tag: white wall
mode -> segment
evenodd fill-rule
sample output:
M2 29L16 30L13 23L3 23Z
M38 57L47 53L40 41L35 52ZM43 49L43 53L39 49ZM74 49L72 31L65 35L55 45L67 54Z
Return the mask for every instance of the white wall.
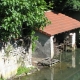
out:
M32 51L30 47L29 52L28 54L27 51L25 55L23 52L25 51L23 47L21 46L22 47L12 48L13 49L9 52L9 56L6 56L6 54L4 49L3 47L1 51L0 49L0 77L2 77L6 79L7 79L15 75L17 72L18 67L22 64L25 66L27 67L31 67L32 65L31 59L32 57L31 51ZM7 47L7 46L6 45L6 47ZM24 63L25 64L23 64L23 63Z
M34 57L44 58L49 57L51 57L51 45L50 41L51 41L49 36L47 36L39 32L36 32L36 35L34 35L39 37L38 42L36 39L35 43L36 45L35 52L33 54Z

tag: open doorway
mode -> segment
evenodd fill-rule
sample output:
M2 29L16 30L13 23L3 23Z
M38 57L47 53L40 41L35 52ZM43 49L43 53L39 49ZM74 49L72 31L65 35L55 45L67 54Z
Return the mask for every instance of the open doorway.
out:
M72 36L68 34L70 33L66 32L64 33L62 33L55 35L53 41L54 41L53 45L54 43L54 55L58 55L64 51L72 51Z

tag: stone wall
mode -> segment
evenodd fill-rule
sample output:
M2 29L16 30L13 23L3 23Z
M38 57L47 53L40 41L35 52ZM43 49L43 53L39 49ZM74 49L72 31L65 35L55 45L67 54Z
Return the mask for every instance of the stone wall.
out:
M51 54L50 44L50 37L47 36L39 32L35 32L37 33L34 35L39 37L37 41L35 41L36 46L35 51L33 54L34 57L44 58L48 57L52 57L51 56L50 52Z
M0 54L0 77L8 79L9 78L13 76L17 73L17 70L20 65L23 65L27 67L31 67L32 65L31 59L32 57L32 51L31 46L30 46L28 51L25 50L26 48L22 46L18 46L14 48L14 46L8 42L8 45L7 43L5 47L1 47Z

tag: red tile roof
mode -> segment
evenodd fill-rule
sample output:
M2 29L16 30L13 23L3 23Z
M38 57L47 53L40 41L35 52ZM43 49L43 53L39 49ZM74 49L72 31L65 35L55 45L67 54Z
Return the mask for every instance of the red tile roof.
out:
M49 36L57 34L68 31L75 29L80 28L80 22L70 17L60 13L55 13L51 11L47 11L46 13L45 11L45 15L51 22L52 23L47 26L42 30L39 30L45 34L49 35Z

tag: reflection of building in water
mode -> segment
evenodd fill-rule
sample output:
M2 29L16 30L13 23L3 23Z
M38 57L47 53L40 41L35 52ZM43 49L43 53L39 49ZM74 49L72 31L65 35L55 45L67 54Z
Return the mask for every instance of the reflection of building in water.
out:
M51 80L54 80L54 67L51 71Z
M75 51L73 51L72 56L72 67L75 68L76 66L76 60Z

